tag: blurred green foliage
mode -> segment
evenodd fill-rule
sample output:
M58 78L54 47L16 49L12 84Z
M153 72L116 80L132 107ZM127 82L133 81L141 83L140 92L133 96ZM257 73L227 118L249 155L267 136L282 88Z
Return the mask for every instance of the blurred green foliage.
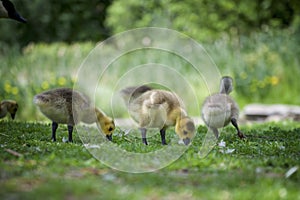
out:
M111 4L111 0L104 0L90 1L88 2L84 0L56 0L46 1L34 0L30 1L12 0L20 14L28 20L27 24L22 24L8 20L1 20L1 30L0 35L1 39L0 43L13 44L19 44L23 46L31 42L48 42L63 41L67 42L78 41L99 41L109 36L107 28L103 25L106 15L106 8Z
M138 27L153 26L165 27L177 30L190 36L195 39L204 41L216 39L222 36L227 36L246 35L252 32L277 28L281 29L291 26L295 21L299 26L299 19L300 7L297 0L284 1L268 0L240 1L234 0L217 0L213 1L205 0L188 0L182 1L172 0L156 1L158 0L141 1L131 0L125 1L119 0L115 0L109 8L108 13L107 24L112 30L115 33Z
M300 100L299 95L300 87L298 79L300 77L299 56L299 42L294 33L292 34L287 31L265 33L258 33L248 37L240 37L240 42L236 44L231 40L220 39L212 43L202 44L218 67L222 75L230 75L234 77L235 83L235 89L232 95L242 108L245 104L256 102L265 103L283 103L300 105ZM75 43L71 45L64 43L56 43L48 44L42 43L29 45L20 52L15 48L11 48L0 55L1 64L0 77L0 99L14 99L18 101L21 108L17 114L17 119L32 120L39 120L44 119L32 103L32 99L34 95L44 90L57 87L72 87L76 80L78 68L95 45L95 43L84 43ZM116 92L116 85L126 71L132 67L142 65L148 63L148 59L167 66L171 66L184 76L189 83L197 89L196 93L200 107L203 100L208 94L208 90L198 80L199 75L191 69L191 65L179 57L173 56L165 52L159 51L149 55L147 51L142 50L131 54L127 54L112 63L105 75L101 79L101 95L97 93L97 103L107 114L111 115L111 109L106 100L106 96L110 97L110 91ZM114 117L125 117L128 113L123 110L123 102L114 104ZM191 116L199 116L200 109L194 109L193 104L187 103L187 109ZM194 96L185 95L181 98L185 98L187 102L194 102ZM95 65L99 62L95 59ZM152 76L158 76L154 72Z
M266 103L273 103L300 104L300 99L297 94L300 89L300 85L298 79L300 76L300 60L299 55L300 51L299 44L300 46L299 33L293 33L289 30L284 30L280 31L273 31L256 33L249 36L240 36L238 42L223 39L214 41L214 45L204 45L223 74L228 74L233 76L235 81L235 89L234 93L240 101L239 102L242 106L246 104L255 102Z
M235 90L233 95L241 106L252 102L300 104L299 92L300 62L300 7L296 0L283 1L267 0L242 1L232 0L218 0L214 1L200 0L187 0L183 1L167 0L160 1L154 0L145 1L131 0L126 1L114 0L94 1L87 3L83 0L45 1L34 0L29 3L24 1L12 0L21 15L28 19L28 24L22 24L9 20L0 20L1 26L0 39L0 99L16 99L22 108L18 114L19 119L39 119L32 104L33 95L47 89L64 86L71 87L76 79L76 72L79 66L98 40L102 40L115 33L138 27L155 26L171 28L184 33L201 43L223 74L228 74L233 76L235 80ZM191 84L198 88L199 105L206 94L200 84L195 78L196 74L190 71L190 65L184 61L164 53L159 53L156 58L157 63L179 68L180 73L187 75ZM134 55L128 55L113 64L125 67L112 69L109 79L114 80L122 76L126 67L130 67L134 64L146 64L149 56L141 51ZM111 91L113 86L107 80L104 91ZM118 116L123 116L122 112L117 106ZM195 116L195 109L189 108ZM111 50L117 48L112 45Z
M213 1L205 0L187 0L183 1L171 0L150 0L146 1L130 0L126 1L118 0L100 0L87 2L83 0L57 0L47 1L33 0L29 2L18 0L13 0L17 10L29 21L26 25L8 20L1 20L0 45L7 44L17 44L24 46L31 42L49 42L62 41L66 42L81 41L97 41L102 40L108 37L112 34L138 27L155 26L171 28L186 34L195 39L203 41L212 40L225 36L229 36L234 37L238 35L243 35L262 30L265 31L275 28L282 29L292 26L299 27L300 21L300 7L297 0L286 0L282 1L268 0L255 0L251 1L231 0L217 0Z

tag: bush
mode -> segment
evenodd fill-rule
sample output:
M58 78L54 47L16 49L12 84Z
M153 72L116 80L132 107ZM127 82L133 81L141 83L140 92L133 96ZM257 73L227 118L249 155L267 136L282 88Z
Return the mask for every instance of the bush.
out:
M104 25L104 21L106 16L106 9L110 4L112 0L92 1L87 2L84 0L66 0L62 1L58 0L46 1L35 0L29 1L12 0L20 14L28 20L27 24L23 24L9 20L1 20L1 30L0 34L1 40L0 44L4 43L12 45L17 44L21 46L25 46L32 42L55 42L62 41L66 42L79 41L97 41L102 40L109 36L109 32Z
M106 25L110 27L114 33L125 31L133 28L142 27L154 26L170 28L184 33L200 41L217 39L225 35L230 36L243 35L262 30L276 28L281 29L289 27L297 19L300 9L296 1L292 1L258 0L251 1L217 0L213 1L203 0L187 0L183 1L169 0L159 1L155 0L143 1L130 0L126 1L119 0L115 0L108 10Z

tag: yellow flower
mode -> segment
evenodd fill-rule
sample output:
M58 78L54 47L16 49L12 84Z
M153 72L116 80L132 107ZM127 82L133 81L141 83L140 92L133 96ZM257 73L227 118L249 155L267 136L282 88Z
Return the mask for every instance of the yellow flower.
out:
M11 88L12 88L9 82L7 80L4 85L4 88L5 92L10 93L11 92Z
M49 88L49 83L46 81L44 81L41 86L43 90L45 90Z
M13 87L12 89L12 93L13 95L17 95L19 91L20 90L16 87Z
M271 86L272 85L277 85L279 82L279 78L275 76L272 76L270 79Z
M59 85L62 86L66 84L66 79L63 77L59 77L58 82Z

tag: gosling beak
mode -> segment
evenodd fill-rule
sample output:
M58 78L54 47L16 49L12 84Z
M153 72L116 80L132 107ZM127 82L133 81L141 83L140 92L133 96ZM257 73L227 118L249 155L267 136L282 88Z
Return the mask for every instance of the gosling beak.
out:
M185 138L184 140L183 138L183 141L185 145L189 145L190 143L190 139L189 138Z
M106 138L110 141L112 141L112 135L106 135Z
M23 23L26 23L28 21L16 12L14 12L10 17L13 19Z
M15 115L17 113L11 113L11 116L14 121Z

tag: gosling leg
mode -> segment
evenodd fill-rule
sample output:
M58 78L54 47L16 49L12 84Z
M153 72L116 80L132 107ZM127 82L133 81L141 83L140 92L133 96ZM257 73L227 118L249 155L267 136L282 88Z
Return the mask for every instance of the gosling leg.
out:
M142 137L142 142L146 145L148 145L146 136L146 132L147 132L146 128L140 128L141 133Z
M237 132L237 134L241 140L242 139L245 138L245 137L241 131L240 130L238 126L237 121L235 118L232 118L231 121L232 125L236 128Z
M58 123L54 122L52 122L52 141L55 142L56 140L56 131L58 127Z
M73 126L72 125L68 125L68 131L69 137L68 138L68 142L73 142L72 138Z
M165 128L164 128L160 130L161 139L162 143L162 145L167 145L165 137L165 130L166 132Z

